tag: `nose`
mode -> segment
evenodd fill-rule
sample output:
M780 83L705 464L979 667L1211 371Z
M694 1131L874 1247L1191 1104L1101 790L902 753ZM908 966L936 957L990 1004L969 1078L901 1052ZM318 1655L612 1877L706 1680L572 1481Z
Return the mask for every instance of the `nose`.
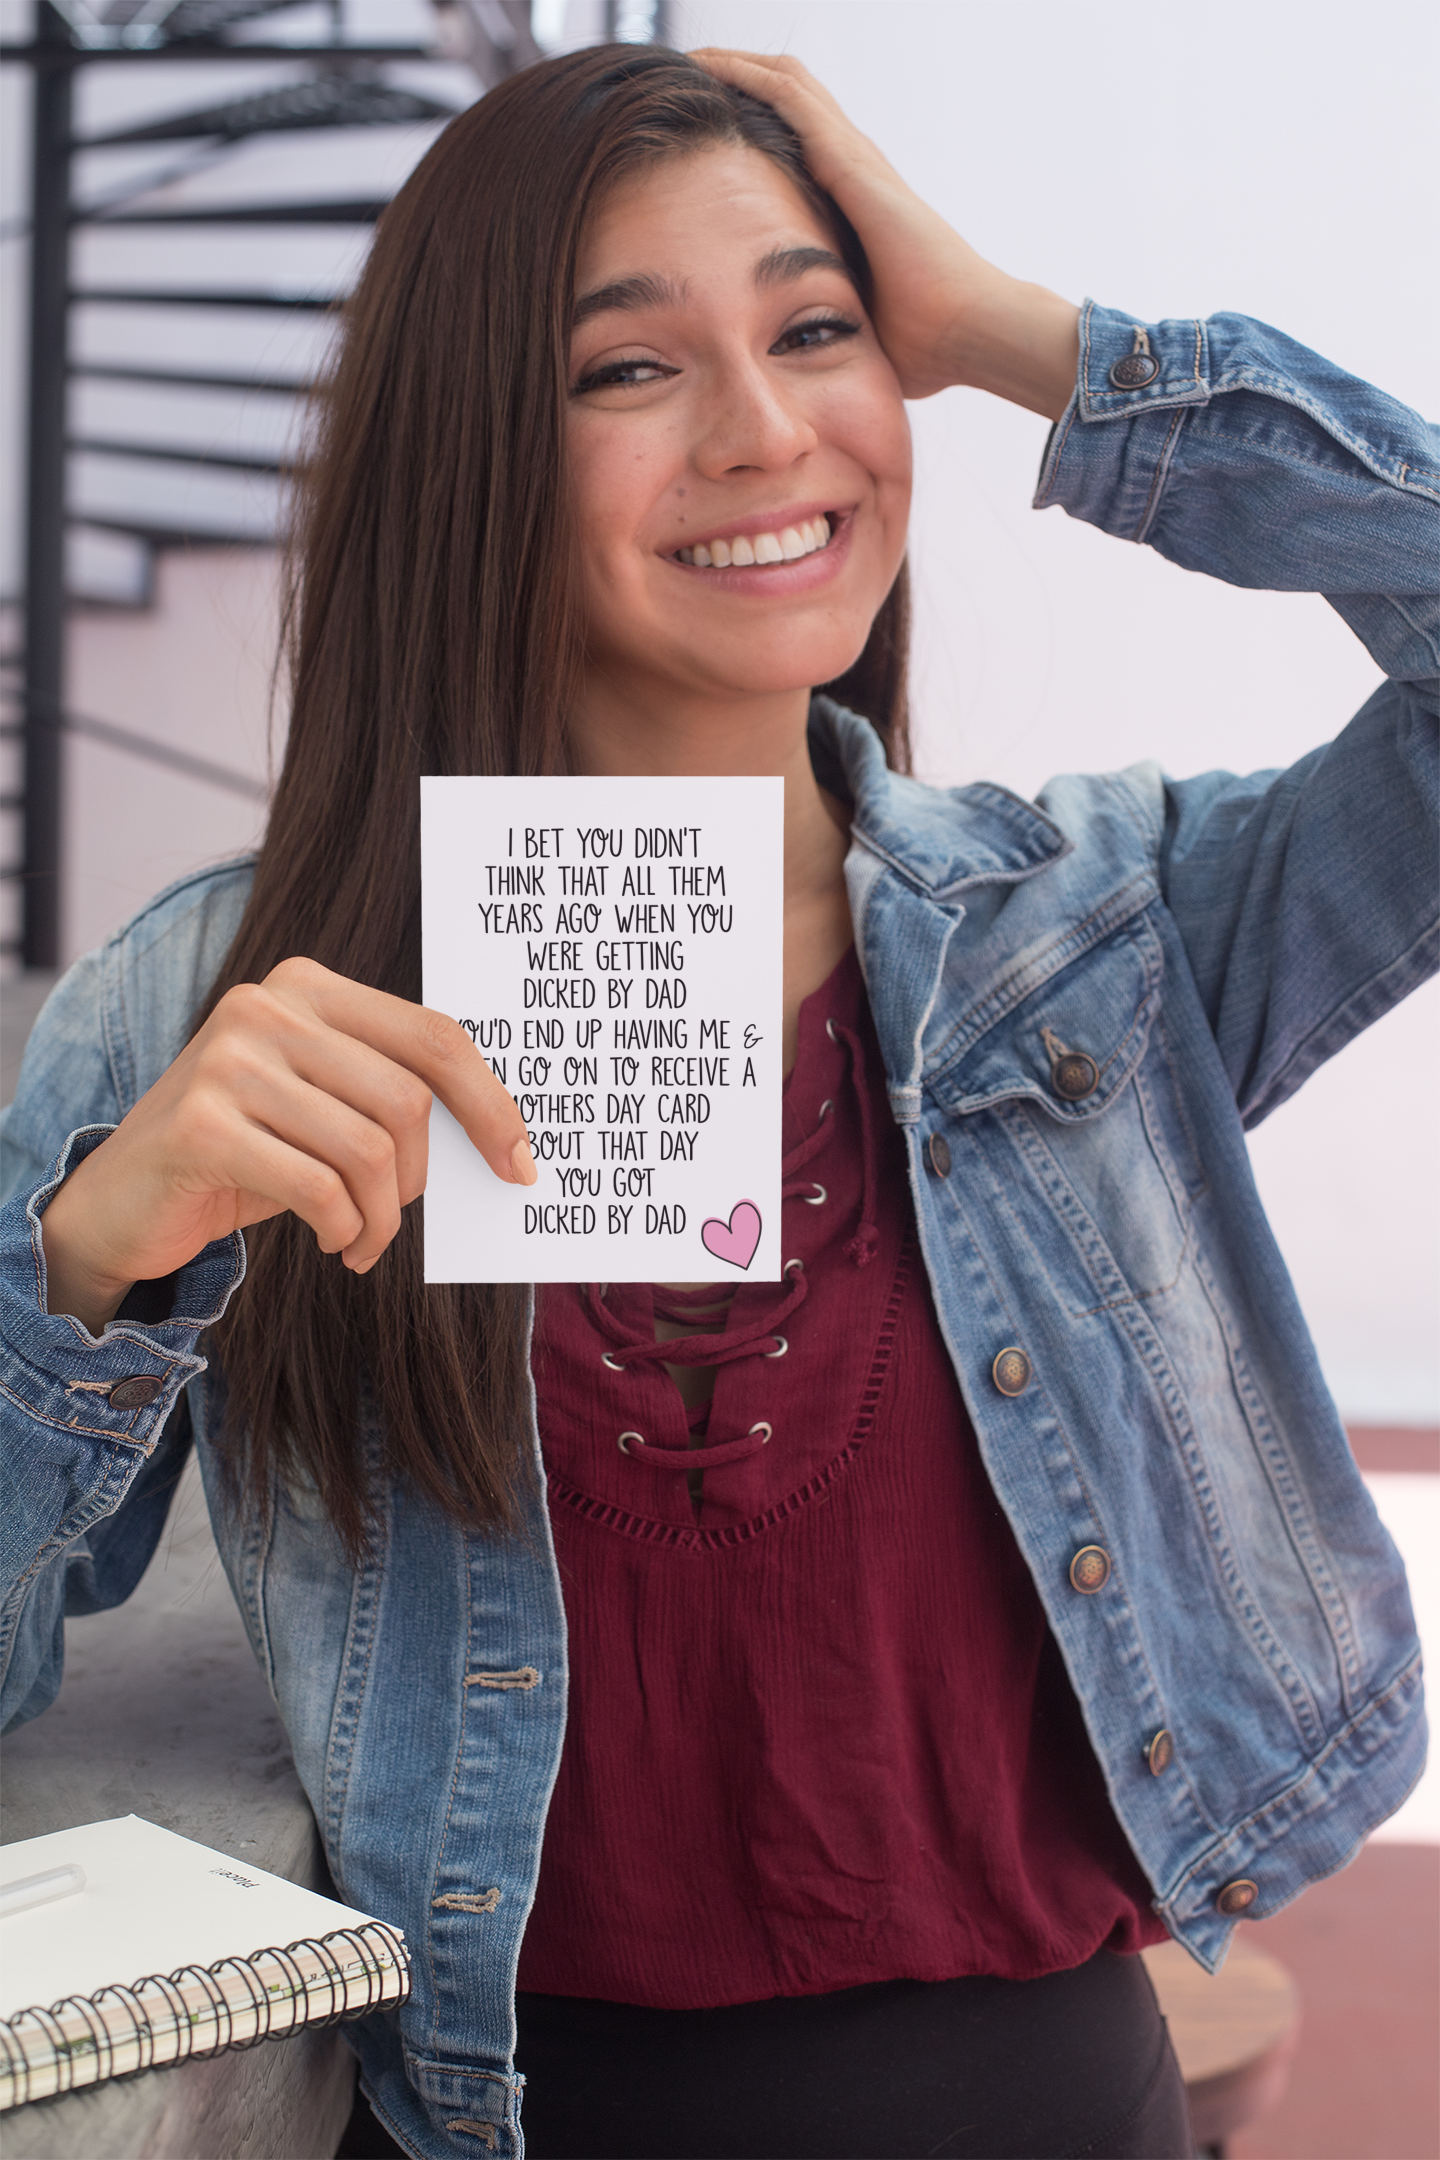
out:
M748 356L725 370L710 398L696 451L696 466L709 479L746 470L780 471L818 447L818 432L785 384L778 383Z

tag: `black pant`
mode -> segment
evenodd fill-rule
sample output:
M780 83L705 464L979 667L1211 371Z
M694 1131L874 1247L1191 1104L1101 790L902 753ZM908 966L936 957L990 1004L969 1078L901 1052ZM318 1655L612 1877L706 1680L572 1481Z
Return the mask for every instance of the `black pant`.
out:
M520 1995L517 2066L528 2079L523 2107L527 2160L891 2160L891 2156L947 2156L947 2160L1190 2160L1194 2152L1184 2087L1143 1961L1102 1952L1079 1969L1024 1983L974 1977L941 1983L899 1982L703 2011L669 2012L578 1998ZM359 2111L341 2153L372 2160L397 2150L372 2121L372 2140L358 2139Z

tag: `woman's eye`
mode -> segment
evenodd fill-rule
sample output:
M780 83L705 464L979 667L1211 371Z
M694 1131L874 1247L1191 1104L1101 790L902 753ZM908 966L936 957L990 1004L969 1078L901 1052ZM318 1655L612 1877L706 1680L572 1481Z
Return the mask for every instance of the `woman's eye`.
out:
M574 385L574 394L580 394L600 388L637 386L671 377L679 371L650 358L633 358L609 362L583 375Z
M770 351L776 354L788 352L822 349L858 335L860 327L857 321L837 316L806 320L793 326L782 334Z

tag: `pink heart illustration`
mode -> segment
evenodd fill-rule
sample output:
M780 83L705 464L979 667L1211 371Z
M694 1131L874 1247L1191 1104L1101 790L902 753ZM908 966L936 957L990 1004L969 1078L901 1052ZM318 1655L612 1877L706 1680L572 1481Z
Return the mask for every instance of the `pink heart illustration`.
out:
M718 1218L709 1218L702 1224L701 1237L706 1249L717 1258L747 1270L756 1250L761 1236L761 1217L758 1208L749 1200L741 1200L731 1211L728 1223Z

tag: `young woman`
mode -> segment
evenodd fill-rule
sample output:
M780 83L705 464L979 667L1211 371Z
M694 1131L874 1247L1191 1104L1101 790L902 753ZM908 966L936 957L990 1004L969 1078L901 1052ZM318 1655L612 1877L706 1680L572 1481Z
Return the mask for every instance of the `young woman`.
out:
M1241 316L1158 324L1063 299L992 269L916 199L796 62L604 48L536 66L451 125L380 224L304 478L289 749L260 857L188 878L68 975L40 1020L9 1119L2 1266L14 1494L5 1518L9 1718L35 1715L60 1684L61 1613L119 1601L147 1563L185 1450L199 1448L220 1545L346 1897L404 1927L416 1964L410 2004L356 2029L375 2152L519 2154L522 2077L531 2155L1183 2154L1184 2096L1137 1950L1170 1932L1213 1969L1240 1914L1268 1915L1346 1859L1411 1786L1424 1759L1418 1652L1401 1567L1357 1476L1250 1178L1243 1134L1434 964L1436 448L1415 414ZM450 1106L498 1178L535 1176L522 1119L461 1030L418 997L418 776L555 771L784 776L787 1275L780 1286L574 1286L531 1302L510 1288L424 1288L417 1219L432 1095ZM906 398L976 384L1054 420L1037 499L1235 583L1325 591L1391 677L1334 744L1285 773L1170 781L1152 767L1056 782L1034 805L985 784L939 793L905 778Z

